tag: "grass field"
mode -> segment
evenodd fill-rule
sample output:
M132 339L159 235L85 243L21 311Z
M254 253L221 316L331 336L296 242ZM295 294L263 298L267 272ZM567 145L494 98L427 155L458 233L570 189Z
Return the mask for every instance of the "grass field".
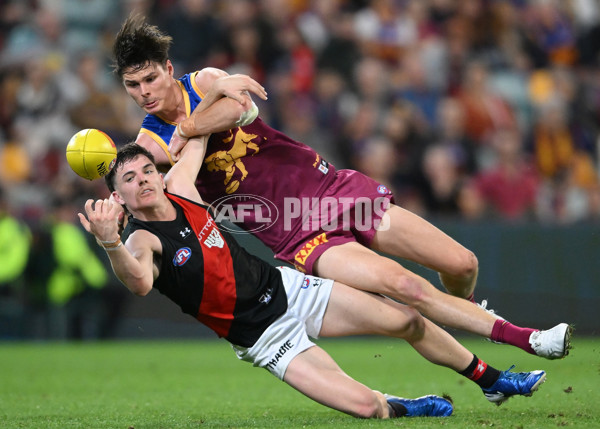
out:
M422 418L380 421L358 420L314 403L262 370L238 361L225 341L185 341L70 343L0 343L0 428L283 428L409 427L414 428L550 428L555 427L600 428L600 338L575 338L574 349L568 358L558 361L549 361L528 355L512 347L495 345L479 339L468 338L460 341L489 363L500 369L506 369L515 362L517 371L543 369L549 374L546 382L532 398L513 398L499 408L488 403L477 386L452 371L429 364L402 341L352 339L330 340L320 342L350 375L373 388L390 393L412 397L432 393L452 395L455 405L454 416L442 419Z

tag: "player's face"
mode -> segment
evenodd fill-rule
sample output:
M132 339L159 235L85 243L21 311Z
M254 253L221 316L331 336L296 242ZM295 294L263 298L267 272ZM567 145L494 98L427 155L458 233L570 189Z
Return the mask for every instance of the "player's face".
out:
M167 104L168 100L172 99L173 69L171 62L167 60L167 65L165 66L155 62L150 63L142 69L136 69L123 73L123 83L128 93L134 100L146 113L153 114L157 114L164 110L169 109Z
M138 210L146 208L155 207L164 195L164 181L162 175L157 171L156 166L145 156L139 154L136 158L123 164L116 172L115 181L115 190L118 198L115 199L121 204L125 204L132 213Z

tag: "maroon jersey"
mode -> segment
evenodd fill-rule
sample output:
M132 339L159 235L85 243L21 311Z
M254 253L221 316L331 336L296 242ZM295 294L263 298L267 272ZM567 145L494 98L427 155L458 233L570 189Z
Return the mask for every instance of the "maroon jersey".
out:
M204 163L197 180L196 185L204 200L216 204L216 208L228 218L256 236L269 247L276 251L283 247L300 227L302 216L294 216L286 222L282 213L289 207L289 201L299 201L303 198L320 197L336 177L334 167L321 158L312 148L294 140L270 127L258 117L252 124L212 135L209 141ZM277 207L278 213L266 212L269 207ZM243 204L254 203L249 210L244 210ZM262 200L253 200L252 196L260 196ZM272 223L264 224L268 218Z
M218 224L202 205L171 194L166 194L177 210L176 221L142 221L131 217L128 227L130 234L138 229L145 229L158 237L162 245L162 255L160 259L160 273L152 286L180 306L183 312L191 315L232 343L244 347L251 347L270 324L287 310L287 299L280 272L269 264L245 251L230 234L219 229Z

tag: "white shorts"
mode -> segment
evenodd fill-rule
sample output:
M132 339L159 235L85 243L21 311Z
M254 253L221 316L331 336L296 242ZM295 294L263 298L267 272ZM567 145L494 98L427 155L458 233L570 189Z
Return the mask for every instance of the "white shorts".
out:
M288 299L288 310L271 324L252 347L248 348L232 345L239 359L249 362L266 369L282 380L289 364L293 358L305 350L315 345L309 338L309 336L317 340L333 285L333 280L328 280L303 274L296 270L284 267L277 267L281 272L282 277Z

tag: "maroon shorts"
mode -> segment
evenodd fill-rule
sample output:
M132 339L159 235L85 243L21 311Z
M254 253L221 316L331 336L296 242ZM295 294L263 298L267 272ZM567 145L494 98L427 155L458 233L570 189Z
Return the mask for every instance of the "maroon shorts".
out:
M357 242L366 246L370 247L376 231L383 216L393 201L393 195L388 188L361 173L351 170L338 170L334 181L319 199L305 199L300 220L295 233L282 250L275 252L275 258L289 263L302 272L312 274L315 262L328 248L350 242Z

